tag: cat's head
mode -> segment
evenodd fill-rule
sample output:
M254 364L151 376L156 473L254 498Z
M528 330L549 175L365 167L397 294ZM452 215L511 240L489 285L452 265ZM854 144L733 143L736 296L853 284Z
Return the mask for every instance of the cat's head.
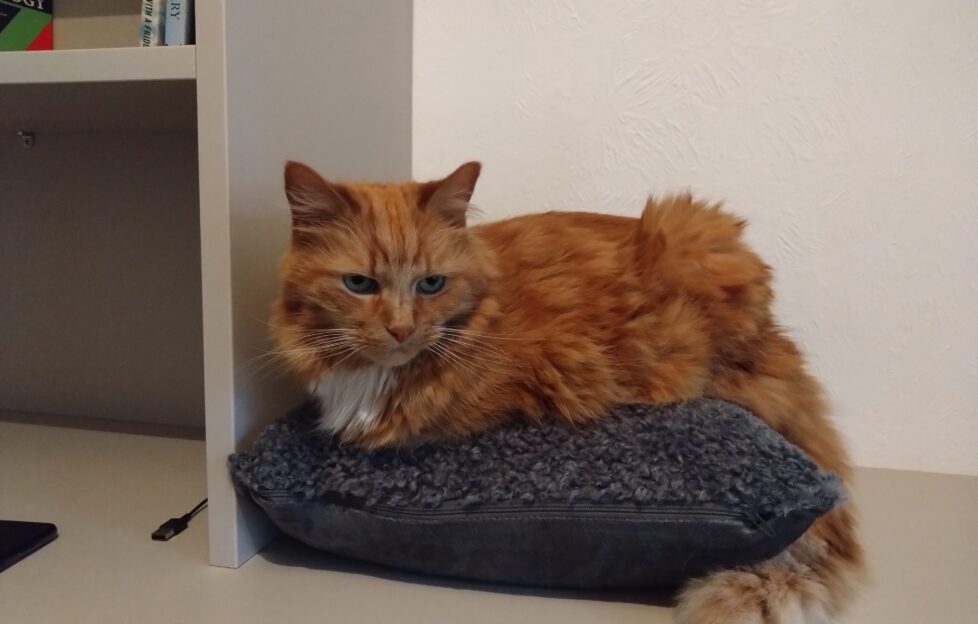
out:
M290 161L285 169L285 189L292 212L292 242L284 260L281 289L273 310L274 336L289 365L301 375L315 377L334 366L401 366L411 361L437 341L443 329L463 324L485 294L492 272L482 247L466 226L466 211L481 169L478 162L465 163L445 179L426 183L413 182L378 184L328 182L308 166Z

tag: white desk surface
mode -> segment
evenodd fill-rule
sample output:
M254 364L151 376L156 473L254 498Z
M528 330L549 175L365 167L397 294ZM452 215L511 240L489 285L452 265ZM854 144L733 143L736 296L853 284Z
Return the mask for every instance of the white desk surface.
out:
M167 543L152 542L148 534L163 520L186 511L205 496L204 445L198 441L0 422L0 518L54 522L59 528L59 539L0 574L0 621L4 624L214 623L297 622L433 624L442 623L575 623L654 624L672 622L662 597L637 594L590 594L520 590L430 580L345 561L311 551L283 537L236 571L206 565L206 511L184 533ZM875 579L844 621L861 624L978 623L978 478L871 469L861 469L855 487Z

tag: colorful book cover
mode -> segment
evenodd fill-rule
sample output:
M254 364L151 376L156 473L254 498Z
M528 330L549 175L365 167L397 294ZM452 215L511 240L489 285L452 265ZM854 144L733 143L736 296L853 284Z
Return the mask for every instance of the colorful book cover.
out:
M53 0L0 0L0 51L49 50L53 49Z
M190 44L194 43L193 18L194 0L167 0L166 16L164 32L165 36L165 45L169 46Z
M140 46L145 47L164 45L164 33L166 9L166 0L142 0L140 34Z

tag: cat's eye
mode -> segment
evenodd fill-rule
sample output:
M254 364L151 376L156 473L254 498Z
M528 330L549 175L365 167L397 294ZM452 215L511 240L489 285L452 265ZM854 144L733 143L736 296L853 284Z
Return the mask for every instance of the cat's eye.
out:
M417 283L416 288L419 293L425 295L433 295L443 290L447 282L447 278L443 275L430 275L421 279Z
M379 291L379 285L377 281L364 275L356 274L343 275L343 284L350 292L362 295L375 293Z

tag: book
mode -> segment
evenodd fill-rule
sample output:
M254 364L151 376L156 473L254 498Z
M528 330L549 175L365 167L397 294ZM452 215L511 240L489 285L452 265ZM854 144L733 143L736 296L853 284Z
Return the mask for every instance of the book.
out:
M164 34L165 45L169 46L178 45L185 45L194 43L193 13L194 5L193 0L167 0Z
M141 12L140 17L141 21L140 28L140 46L147 47L164 45L164 32L165 22L166 0L142 0Z
M0 51L53 50L53 0L0 0Z

